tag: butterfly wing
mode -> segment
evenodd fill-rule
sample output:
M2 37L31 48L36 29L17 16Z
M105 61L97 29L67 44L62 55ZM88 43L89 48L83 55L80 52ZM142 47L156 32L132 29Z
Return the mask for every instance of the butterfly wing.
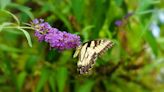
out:
M83 74L89 71L89 69L91 69L97 58L97 54L96 53L93 49L89 47L89 48L86 49L85 55L80 55L80 56L79 60L77 64L78 68L78 71L81 73L79 74Z
M77 65L78 67L78 71L81 73L79 74L84 74L86 73L91 69L95 62L98 56L102 55L107 49L112 47L113 46L113 42L112 42L108 40L102 39L104 40L95 40L84 43L83 45L76 49L76 51L74 55L74 56L78 56L79 58Z
M93 47L98 55L99 56L103 55L105 51L106 52L109 48L113 47L114 43L112 41L104 39L105 40L99 40L95 41L95 44L98 44Z

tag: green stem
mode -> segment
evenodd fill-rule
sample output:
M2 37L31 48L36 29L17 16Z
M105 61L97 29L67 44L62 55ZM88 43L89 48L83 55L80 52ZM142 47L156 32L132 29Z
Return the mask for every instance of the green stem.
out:
M35 29L31 27L27 27L21 26L23 27L3 27L6 28L15 28L20 29L18 28L25 29L30 29L34 30Z
M155 12L157 10L152 9L154 10L150 10L139 12L134 13L137 15L141 15L151 13Z

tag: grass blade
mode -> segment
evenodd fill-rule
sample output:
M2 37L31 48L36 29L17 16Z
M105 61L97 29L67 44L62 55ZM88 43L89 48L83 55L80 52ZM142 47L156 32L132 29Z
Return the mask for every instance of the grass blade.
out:
M63 67L59 67L61 68L58 68L57 73L56 77L57 76L56 78L58 78L57 81L58 92L64 92L64 90L66 82L68 75L68 73L67 68Z
M36 92L41 92L41 91L49 77L49 71L45 68L44 68L41 73L40 79L36 88Z

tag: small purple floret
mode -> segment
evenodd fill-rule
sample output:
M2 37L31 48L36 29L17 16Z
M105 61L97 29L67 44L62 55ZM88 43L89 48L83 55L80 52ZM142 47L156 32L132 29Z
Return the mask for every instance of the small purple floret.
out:
M62 32L60 31L56 28L51 27L46 21L45 23L43 19L36 19L34 20L33 20L32 24L33 24L35 31L35 35L41 43L41 41L44 41L50 44L50 47L55 48L61 50L69 49L74 48L80 45L81 44L80 40L80 36L77 36L77 35L65 32L66 31Z
M115 23L116 26L120 26L124 23L120 20L117 20Z
M31 22L34 24L38 24L39 23L38 19L35 19Z

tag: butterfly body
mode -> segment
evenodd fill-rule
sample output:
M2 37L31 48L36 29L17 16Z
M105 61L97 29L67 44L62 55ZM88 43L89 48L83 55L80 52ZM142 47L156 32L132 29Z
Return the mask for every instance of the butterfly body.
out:
M83 74L88 73L91 68L92 68L96 61L97 57L101 56L105 51L113 46L113 42L109 40L105 39L101 39L99 40L95 40L89 41L79 46L76 50L73 57L77 57L77 55L79 59L77 64L78 70L81 73L79 74Z

